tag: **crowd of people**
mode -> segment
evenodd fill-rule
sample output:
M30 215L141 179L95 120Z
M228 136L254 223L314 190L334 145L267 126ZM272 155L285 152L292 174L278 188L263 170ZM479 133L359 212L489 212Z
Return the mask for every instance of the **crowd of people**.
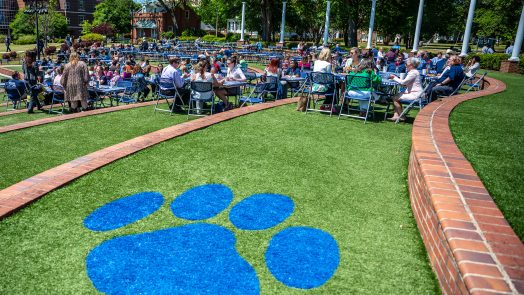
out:
M213 93L192 93L189 87L190 81L204 81L213 83L213 92L222 102L225 110L233 108L227 97L239 94L237 88L223 88L224 83L228 81L246 82L247 61L233 50L226 47L211 51L199 51L197 60L185 59L175 56L171 57L166 65L162 63L153 66L145 55L139 56L137 60L132 52L132 45L113 45L108 48L101 44L96 43L88 47L75 49L69 46L62 46L55 60L45 58L37 65L34 52L27 52L23 65L24 77L30 98L28 105L28 112L33 112L34 107L41 108L42 84L62 86L71 112L83 111L90 109L88 102L95 92L88 90L89 85L115 85L124 80L133 80L138 100L145 100L158 90L163 95L174 96L175 89L186 106L189 102L190 95L207 98ZM392 98L395 110L392 120L398 119L403 110L400 101L416 99L423 90L420 77L431 72L439 76L426 88L427 96L432 99L453 93L465 77L470 78L474 76L480 65L480 57L474 56L465 66L455 51L449 50L435 54L422 51L408 53L395 46L386 51L382 48L363 49L351 48L347 54L336 45L332 51L329 47L307 48L301 42L297 49L297 54L288 54L270 59L263 77L274 76L279 81L277 94L278 98L286 97L289 88L297 89L297 82L288 82L284 77L301 77L307 72L338 73L369 77L372 81L372 87L368 89L350 89L366 95L375 94L380 89L381 79L388 78L403 86L404 92L398 94ZM339 97L330 93L338 93L331 88L322 89L322 85L313 85L315 91L328 93L320 109L338 112ZM162 79L171 81L174 87L164 90L158 82ZM359 108L361 117L367 112L368 104L361 99ZM296 110L304 111L306 107L305 99L301 99ZM44 103L50 103L50 94L43 93ZM20 75L16 72L12 80L20 80ZM198 102L196 107L200 113L202 103ZM389 76L380 75L379 72L393 73ZM141 44L146 49L150 49L151 44ZM339 108L345 108L344 101ZM384 100L376 96L374 100ZM337 84L332 87L345 87ZM181 109L177 104L174 108Z

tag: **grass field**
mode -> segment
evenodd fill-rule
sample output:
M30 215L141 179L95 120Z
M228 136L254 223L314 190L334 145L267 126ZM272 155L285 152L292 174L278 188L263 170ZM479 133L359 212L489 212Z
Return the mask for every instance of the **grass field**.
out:
M11 132L0 134L0 147L4 152L4 157L1 161L0 189L63 163L103 148L150 132L186 121L186 116L182 115L171 116L166 113L153 114L153 105L139 108L86 117L54 123ZM0 119L9 118L18 118L33 117L27 114L21 114L2 117ZM40 116L40 113L35 113L34 116Z
M524 155L523 151L524 137L524 75L490 72L490 76L503 81L507 84L507 88L504 92L476 99L461 104L451 113L450 125L457 144L466 157L472 164L474 168L496 203L521 240L524 240L524 203L522 199L524 192Z
M102 241L116 236L154 230L184 224L170 213L169 204L178 194L191 187L206 183L221 183L229 186L235 194L233 204L252 194L265 192L289 195L295 201L295 212L284 223L265 231L241 231L228 224L227 211L205 222L227 226L237 237L236 250L256 269L263 294L304 294L302 290L288 288L274 279L264 262L264 252L272 235L286 227L294 225L307 225L327 231L337 240L341 257L339 268L325 285L307 292L313 294L438 294L439 290L411 211L407 189L407 164L410 147L411 125L405 124L373 123L364 125L360 120L339 120L318 114L304 114L293 111L294 106L284 106L235 119L174 139L125 158L91 173L65 187L55 191L0 223L0 269L10 270L0 276L0 293L45 293L55 289L65 293L95 293L94 288L86 274L85 257L90 250ZM126 127L133 129L146 123L135 119L127 126L113 119L102 120L97 116L90 118L90 126L75 120L58 129L58 124L13 133L8 146L17 146L25 155L9 154L5 159L15 156L33 166L54 166L68 158L59 154L68 154L88 143L89 136L83 135L79 139L54 139L53 135L84 131L100 123L98 137L122 137L116 131ZM93 210L112 200L141 191L159 191L168 199L162 208L151 216L129 226L106 233L91 232L84 227L82 221ZM45 149L40 155L49 154L49 150L61 149L61 153L52 156L54 163L31 156L37 150L30 147L35 144ZM18 167L12 164L6 170L17 175ZM25 175L32 175L36 171L27 171ZM9 138L3 135L2 144Z

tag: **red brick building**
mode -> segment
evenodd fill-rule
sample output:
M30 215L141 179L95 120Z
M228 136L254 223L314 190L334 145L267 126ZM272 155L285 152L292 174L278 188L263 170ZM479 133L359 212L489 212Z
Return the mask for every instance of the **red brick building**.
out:
M143 37L150 38L159 38L163 32L172 31L174 26L173 21L170 14L164 10L161 6L154 2L152 3L144 4L141 11L135 13L132 21L133 25L132 32L131 32L133 41ZM177 8L175 11L176 18L178 25L178 34L187 29L200 29L201 19L191 8Z
M79 35L81 32L81 25L84 20L92 21L93 17L93 13L97 4L104 0L58 0L57 11L61 12L67 18L69 33L75 35ZM9 24L14 18L18 11L26 7L26 3L31 3L35 0L0 0L0 33L6 34L8 31ZM39 1L43 3L47 1Z

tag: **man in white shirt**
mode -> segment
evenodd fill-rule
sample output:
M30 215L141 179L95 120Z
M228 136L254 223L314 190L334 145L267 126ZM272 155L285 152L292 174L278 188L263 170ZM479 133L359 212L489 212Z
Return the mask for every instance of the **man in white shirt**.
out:
M509 55L512 55L513 50L514 46L512 43L511 45L506 48L505 53Z
M172 57L169 61L169 65L163 69L160 79L168 79L172 81L178 92L182 98L184 104L188 104L190 92L185 86L184 88L185 83L184 79L188 77L191 74L185 74L182 76L178 68L181 60L177 57ZM167 95L174 95L176 91L172 90L164 90L163 91L161 87L162 94Z

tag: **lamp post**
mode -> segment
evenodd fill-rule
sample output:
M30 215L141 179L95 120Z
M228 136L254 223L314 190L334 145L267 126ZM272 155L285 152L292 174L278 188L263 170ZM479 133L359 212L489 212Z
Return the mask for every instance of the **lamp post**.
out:
M24 1L26 5L26 10L23 12L30 15L35 15L35 19L36 23L35 25L36 29L36 36L37 56L37 60L40 60L40 56L39 33L39 21L38 16L42 14L48 14L48 6L47 8L48 1L42 0L24 0Z
M323 40L323 45L326 46L328 45L329 35L329 31L330 13L330 2L329 0L327 1L326 12L325 24Z

